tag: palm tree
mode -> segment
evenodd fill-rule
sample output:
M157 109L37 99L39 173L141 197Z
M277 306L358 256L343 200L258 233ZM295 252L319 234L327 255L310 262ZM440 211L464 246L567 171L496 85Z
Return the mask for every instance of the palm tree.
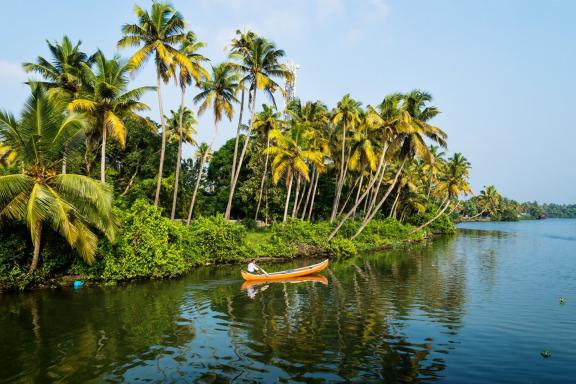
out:
M194 127L197 123L192 110L181 106L178 111L171 110L171 116L166 118L168 130L167 135L168 133L167 141L173 143L178 143L178 147L176 165L176 171L172 204L171 219L174 220L175 216L176 204L179 185L179 177L181 165L183 143L195 144L194 137L197 133Z
M198 147L195 153L195 157L199 163L199 167L198 174L196 180L191 202L188 214L187 225L190 224L199 186L202 178L205 163L210 160L211 154L211 146L203 142Z
M375 135L374 136L375 127L370 124L369 118L369 114L363 113L361 118L361 122L357 129L354 131L351 140L350 157L348 161L348 169L359 172L359 185L357 191L354 206L358 205L358 203L362 189L364 178L367 175L376 171L377 167L378 158L374 143ZM344 208L346 204L342 207Z
M315 164L322 164L324 155L319 151L303 150L295 138L290 135L291 131L285 134L278 130L272 130L269 135L273 143L269 148L265 150L265 154L269 154L274 156L272 163L272 180L275 185L284 175L286 178L287 196L285 206L283 220L285 222L287 218L289 204L293 181L294 176L300 176L309 182L310 181L308 163Z
M255 33L249 30L245 32L236 29L236 37L232 39L230 57L238 59L249 54L250 42L258 36ZM230 177L230 185L233 185L238 153L238 148L241 132L243 125L243 118L246 84L240 83L241 95L238 121L234 149L232 167L232 171Z
M416 90L404 96L403 101L396 124L398 134L395 141L397 156L400 162L399 167L391 183L383 196L370 213L366 215L360 227L352 238L353 239L359 235L373 218L382 206L395 186L402 171L407 161L416 157L429 161L430 157L430 150L424 139L426 137L443 147L446 147L446 133L439 128L426 122L440 112L434 107L427 107L426 103L432 99L429 94Z
M338 103L333 116L332 121L336 126L341 125L342 133L340 144L340 168L336 185L336 189L330 221L332 223L336 217L338 211L340 200L342 190L346 176L346 165L348 161L345 151L346 150L347 132L350 130L355 128L361 121L360 117L361 109L360 110L361 103L351 98L350 94L346 94Z
M306 149L321 152L327 161L331 154L329 135L330 137L329 126L330 121L327 106L320 101L307 102L303 107L299 99L294 99L288 105L287 110L292 128L302 131L302 137L305 141ZM316 164L312 164L312 175L302 214L303 219L307 216L309 221L311 219L320 174L326 173L327 168L323 162Z
M108 60L100 50L95 54L95 73L87 64L83 64L83 76L85 80L84 89L79 96L68 104L69 111L87 112L92 118L93 128L100 129L102 139L100 169L100 182L105 183L106 155L106 147L108 134L118 142L121 148L125 149L126 137L125 120L132 120L147 125L149 121L136 113L150 108L139 100L145 92L154 89L154 87L143 87L127 90L130 67L117 56Z
M481 212L469 218L471 220L482 215L486 212L488 212L492 215L495 214L502 199L501 195L493 185L490 185L483 190L482 189L478 198L478 203L483 207Z
M266 150L270 145L270 140L269 133L273 130L280 130L282 124L281 115L279 112L275 112L275 109L271 106L263 104L263 111L257 114L256 115L253 125L253 129L266 139ZM257 206L255 215L255 219L257 221L264 187L266 179L269 159L269 154L266 153L264 169L261 181Z
M74 174L59 174L58 170L64 151L71 151L77 148L83 138L85 122L80 116L73 114L65 115L65 103L49 99L42 87L32 84L32 93L19 120L7 113L0 113L0 140L10 146L16 153L16 161L23 172L0 177L0 219L6 218L25 222L29 229L34 247L33 256L29 271L33 273L38 264L43 225L47 223L56 231L89 263L93 261L97 246L97 236L89 229L89 225L101 231L112 241L116 232L112 212L113 196L111 187L85 176Z
M154 56L154 61L156 65L158 103L159 107L162 136L159 169L154 201L154 205L158 207L162 181L166 142L166 126L164 117L161 87L161 80L166 84L174 72L176 66L183 67L190 73L195 73L195 69L187 56L173 46L183 42L186 38L186 33L184 33L185 23L181 14L172 8L169 4L160 2L153 2L150 13L136 4L134 12L138 20L138 24L126 24L121 28L124 36L117 44L119 48L130 47L141 47L131 57L128 63L134 72L143 66L150 57Z
M61 43L57 42L51 43L46 40L51 56L49 59L39 56L36 63L23 63L23 69L28 73L33 72L39 74L43 79L43 81L35 81L46 89L51 97L59 98L66 101L71 101L82 90L83 84L82 74L83 70L83 64L91 65L95 57L86 54L80 50L81 41L78 41L75 46L68 37L64 36ZM91 137L87 134L86 142L85 167L88 175L91 168L91 156L88 154L92 152L91 141ZM62 162L62 173L66 173L67 162L65 157Z
M432 187L434 183L435 178L439 175L441 171L445 161L443 157L445 154L444 152L440 151L439 146L431 145L429 149L429 158L428 162L424 164L423 169L428 175L428 182L427 197L429 198L431 193Z
M194 80L197 86L203 79L211 76L201 64L209 59L196 52L205 47L205 43L198 41L196 35L192 32L188 32L180 47L180 52L187 57L194 71L191 73L187 66L183 65L179 65L178 79L181 90L180 112L184 110L184 103L186 88L191 85ZM183 123L184 113L179 113L178 130L180 136L177 156L176 169L171 215L171 219L175 219L175 215L179 186L179 180L181 165L182 151L182 147L184 140L182 134L184 130Z
M411 232L413 233L422 229L429 225L439 218L446 210L454 199L457 199L460 194L468 195L472 192L468 181L470 164L464 156L460 153L455 153L452 158L448 159L446 166L445 173L441 177L438 188L438 193L445 193L445 198L436 215L432 218Z
M198 111L198 115L202 115L207 109L211 108L214 116L214 135L209 145L208 151L204 152L208 155L217 136L219 131L219 123L225 115L231 122L233 115L233 103L238 102L235 96L235 93L239 85L239 77L236 71L229 65L224 63L212 68L212 74L211 79L207 79L202 82L200 86L202 90L199 94L194 97L194 103L201 103ZM194 201L192 201L189 213L189 221L191 217L191 213ZM201 161L202 167L206 160L206 158Z
M240 57L236 54L237 61L230 64L237 71L243 75L240 81L240 87L249 84L249 99L250 121L247 135L239 158L236 163L236 168L232 169L233 176L227 205L225 215L225 219L230 219L230 215L232 206L232 200L244 158L251 138L251 132L253 127L256 99L258 90L263 90L271 99L275 106L274 93L277 90L283 91L279 84L272 79L277 78L284 79L289 78L292 74L285 65L280 63L279 60L286 55L282 49L277 49L275 45L264 38L258 37L254 37L247 40L247 47L240 53Z
M68 37L64 36L61 43L57 42L53 43L46 41L52 57L49 59L39 56L36 63L23 63L23 69L27 72L34 72L42 76L44 80L37 82L49 90L49 96L63 97L66 101L69 101L80 92L83 83L82 78L83 64L92 65L95 56L90 57L79 49L82 42L78 41L75 46Z

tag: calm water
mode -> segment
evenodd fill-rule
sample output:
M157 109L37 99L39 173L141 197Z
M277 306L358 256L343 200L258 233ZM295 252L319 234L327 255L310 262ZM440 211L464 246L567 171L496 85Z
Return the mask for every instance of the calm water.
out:
M223 382L424 382L435 381L457 383L515 382L528 383L575 382L576 373L576 220L550 220L513 223L476 223L464 225L457 237L405 250L375 254L331 265L324 280L272 284L242 289L237 266L199 270L181 280L146 283L114 288L85 288L0 296L0 382L68 382L72 383L129 382ZM308 262L302 260L295 264L271 265L270 271ZM539 356L544 349L551 352L550 359ZM566 297L566 304L560 304L560 296Z

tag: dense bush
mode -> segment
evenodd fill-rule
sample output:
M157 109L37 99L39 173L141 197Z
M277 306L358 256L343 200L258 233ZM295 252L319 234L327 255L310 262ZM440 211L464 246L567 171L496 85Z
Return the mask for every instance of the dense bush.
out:
M456 233L456 228L452 221L447 213L443 213L440 217L438 217L435 221L425 228L425 230L435 234L451 235ZM407 220L408 223L416 227L420 226L427 222L434 217L435 217L438 212L436 207L429 207L425 213L411 216Z
M11 288L43 284L58 276L71 275L76 278L114 283L127 280L168 278L181 275L198 265L244 261L253 257L290 258L301 255L329 255L337 257L351 257L365 250L402 243L406 240L418 240L424 238L424 232L411 233L413 226L403 224L393 219L373 220L358 237L352 240L361 223L353 220L346 222L336 237L328 242L328 237L334 226L326 222L313 223L293 218L285 223L276 223L268 228L247 230L245 225L225 220L221 215L195 218L189 227L162 216L162 210L143 200L137 200L129 209L115 208L120 227L116 242L112 244L105 240L99 242L96 264L88 266L66 245L48 230L43 235L43 244L39 267L36 273L30 276L26 272L32 251L28 230L23 226L6 227L0 239L0 290ZM453 226L447 217L441 217L431 229L448 234ZM419 218L422 223L427 217Z
M184 227L180 226L184 231L187 239L189 250L186 254L190 258L203 263L223 263L245 259L248 257L244 242L246 231L244 226L225 220L222 215L208 217L201 217L192 221L190 227Z

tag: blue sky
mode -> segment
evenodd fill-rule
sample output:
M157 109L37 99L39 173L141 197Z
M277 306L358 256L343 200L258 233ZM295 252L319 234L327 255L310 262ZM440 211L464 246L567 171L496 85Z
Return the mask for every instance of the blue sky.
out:
M322 100L332 107L346 92L366 104L376 104L388 93L418 88L431 92L436 106L443 112L434 122L449 134L449 152L462 152L472 163L472 185L476 193L485 185L494 184L505 195L515 199L568 203L576 202L576 179L573 168L576 163L576 124L570 117L576 83L576 0L302 0L189 0L172 2L200 38L208 44L205 54L217 63L225 59L224 48L236 29L252 29L276 42L300 67L296 92L304 100ZM74 40L81 39L86 52L101 48L108 54L115 53L121 25L134 20L132 0L87 0L81 1L54 0L46 1L7 2L3 7L5 17L0 25L2 48L0 52L0 108L19 113L27 94L20 63L34 60L39 55L47 55L45 40L60 40L65 33ZM150 63L134 80L134 85L154 85L156 79ZM179 90L170 84L165 91L165 109L177 108ZM199 139L209 141L212 134L211 115L200 119ZM233 123L223 123L217 146L233 135ZM152 108L151 115L157 118L156 95L150 94L145 99ZM150 1L138 1L148 8Z

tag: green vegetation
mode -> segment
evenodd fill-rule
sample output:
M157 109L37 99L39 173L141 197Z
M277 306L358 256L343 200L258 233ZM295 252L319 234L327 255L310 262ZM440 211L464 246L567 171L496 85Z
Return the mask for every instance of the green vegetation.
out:
M475 220L514 221L532 219L559 218L576 218L576 204L570 205L548 204L540 204L535 201L521 203L501 196L494 186L491 185L482 190L478 196L475 196L462 203L460 208L453 215L455 219L464 221Z
M265 229L248 229L245 225L225 220L222 215L195 218L189 226L172 220L162 215L162 210L143 200L137 200L129 210L114 209L121 228L115 242L104 239L99 241L96 261L90 264L76 257L74 251L56 240L53 233L47 233L47 242L40 252L40 268L30 275L22 268L33 251L25 237L26 229L21 225L13 225L0 235L0 291L18 288L23 289L30 285L57 285L63 275L71 275L80 279L114 284L123 281L146 279L161 279L179 276L197 266L219 263L233 263L256 257L291 258L306 255L323 255L333 257L349 257L374 248L402 245L406 240L417 241L425 239L427 233L420 231L411 233L413 228L390 219L372 221L361 237L354 240L347 239L362 224L358 221L349 221L336 238L329 242L327 238L333 226L326 222L316 224L298 219L277 223ZM453 227L446 226L447 233L454 231Z
M63 274L78 274L95 280L115 282L126 280L177 276L201 264L235 262L251 257L293 257L300 254L354 255L365 250L428 238L431 233L454 233L450 216L498 215L503 218L516 216L510 209L500 209L505 199L496 199L491 190L463 203L459 198L472 192L468 183L470 164L460 152L447 156L440 150L447 147L447 134L431 122L441 112L432 104L432 95L420 90L384 95L381 101L367 106L347 93L332 109L321 101L303 101L294 97L295 69L284 62L285 52L269 40L250 31L237 31L228 48L229 58L223 63L206 66L208 59L202 53L205 43L186 27L184 16L167 3L155 2L147 9L135 6L135 19L122 27L118 48L134 48L130 58L106 57L99 51L89 56L67 38L48 44L51 57L24 64L24 69L39 76L41 81L30 81L32 96L19 120L7 113L0 114L0 217L2 244L0 259L0 278L4 287L24 286ZM158 78L154 86L132 87L130 81L151 58ZM173 80L181 101L165 117L162 92ZM142 95L155 89L160 112L157 120L140 114L149 107L140 101ZM218 149L212 148L221 126L233 121L236 135ZM213 119L214 128L198 127L196 116L206 113ZM212 138L208 143L197 142L196 133L206 128ZM183 159L183 146L195 146L193 158ZM67 245L56 239L54 231L65 238ZM270 103L259 106L264 95Z

